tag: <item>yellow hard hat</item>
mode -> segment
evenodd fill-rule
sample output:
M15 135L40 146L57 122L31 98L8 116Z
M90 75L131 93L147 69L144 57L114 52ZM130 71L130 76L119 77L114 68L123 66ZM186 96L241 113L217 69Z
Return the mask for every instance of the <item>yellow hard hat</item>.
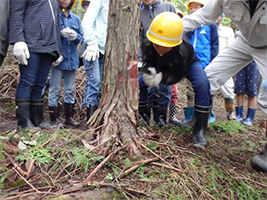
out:
M173 47L178 45L181 44L182 40L183 30L183 24L181 18L176 14L172 12L165 12L158 14L153 20L150 25L149 29L146 34L149 41L158 45L165 47Z
M209 1L207 0L189 0L189 1L186 5L186 6L189 11L190 7L190 4L193 3L198 3L202 5L203 6Z
M80 0L80 4L84 3L83 2L83 1L87 2L85 1L90 2L92 1L90 0L84 0Z

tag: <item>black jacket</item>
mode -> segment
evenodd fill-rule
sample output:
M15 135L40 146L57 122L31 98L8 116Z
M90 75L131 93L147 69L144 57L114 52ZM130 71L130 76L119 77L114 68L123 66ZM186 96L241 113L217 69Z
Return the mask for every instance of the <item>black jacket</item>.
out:
M146 73L148 68L151 67L155 67L157 72L161 72L163 73L163 77L161 83L168 85L171 85L178 82L182 79L187 76L187 72L189 68L193 62L198 62L198 60L192 45L188 42L186 38L184 38L182 43L179 45L174 47L167 53L166 53L162 56L159 55L154 48L152 44L147 45L144 49L144 58L143 56L144 63L142 68L141 71L142 72Z

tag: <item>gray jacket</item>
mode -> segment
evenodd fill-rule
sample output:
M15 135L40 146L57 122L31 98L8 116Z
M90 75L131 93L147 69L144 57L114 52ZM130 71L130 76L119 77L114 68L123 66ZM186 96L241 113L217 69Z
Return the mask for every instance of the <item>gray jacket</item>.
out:
M142 4L141 10L140 13L140 24L141 28L140 35L140 48L141 48L147 44L149 42L146 36L146 32L147 32L152 21L157 15L163 12L168 11L176 13L174 6L171 3L167 2L161 2L161 0L156 0L154 3L148 6L149 5ZM139 48L138 60L141 61L142 61L142 52Z
M59 5L58 0L10 0L10 16L9 39L9 43L13 44L20 41L24 41L27 45L30 52L41 53L57 52L59 56L61 50L60 49L61 42L60 37L59 14Z
M257 48L267 48L267 0L259 0L252 19L250 16L250 11L249 2L244 0L209 0L207 4L201 9L197 11L189 16L185 16L182 20L184 25L184 30L189 31L193 30L203 24L207 24L213 22L223 13L233 21L239 28L241 33L237 33L237 35L245 40L251 46Z
M0 20L0 54L3 54L1 55L6 56L8 45L8 30L9 12L9 0L0 0L0 11L1 15Z

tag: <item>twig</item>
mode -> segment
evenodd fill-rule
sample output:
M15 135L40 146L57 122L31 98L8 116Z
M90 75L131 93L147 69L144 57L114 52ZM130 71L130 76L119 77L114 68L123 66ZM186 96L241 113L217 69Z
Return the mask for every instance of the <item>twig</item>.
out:
M111 157L117 153L119 151L127 147L129 145L127 144L123 146L118 149L117 149L111 153L96 167L91 173L84 181L86 183L88 184L86 185L90 185L90 183L89 183L91 180L99 170L100 169L105 165L105 163L109 161Z
M20 171L17 171L15 167L13 168L18 175L29 185L33 190L34 188L34 192L35 190L38 194L43 193L37 189L23 177L19 172Z
M117 178L121 178L136 170L140 165L146 164L150 162L152 162L160 159L156 157L157 158L151 158L146 160L140 161L134 164L126 170L121 172L117 177Z
M133 138L136 143L137 143L141 146L146 149L155 156L157 157L165 163L170 166L172 166L160 156L155 153L151 150L141 143L135 138Z
M162 167L176 171L180 173L184 172L183 171L183 170L170 166L165 165L158 163L154 162L151 164L155 164L154 165Z
M30 162L28 170L26 174L26 177L28 177L32 170L35 160L34 158L33 160L30 161L32 162Z
M21 175L22 174L24 177L28 174L23 170L22 170L20 166L9 156L8 155L8 160L11 162L14 167L14 169L17 169Z

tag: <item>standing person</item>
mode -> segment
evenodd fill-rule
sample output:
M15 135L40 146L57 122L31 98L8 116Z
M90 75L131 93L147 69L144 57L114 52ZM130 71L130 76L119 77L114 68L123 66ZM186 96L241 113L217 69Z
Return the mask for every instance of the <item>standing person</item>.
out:
M204 71L199 63L192 45L184 38L182 38L183 32L183 25L181 19L177 14L170 12L164 12L157 15L153 20L147 32L147 38L152 44L145 46L143 50L144 62L143 68L140 71L144 73L139 75L140 101L145 101L147 98L147 87L153 87L158 86L160 82L167 85L171 85L178 82L184 78L186 78L191 81L195 92L195 112L196 122L193 129L193 142L195 146L203 148L207 145L205 135L211 103L211 99L209 81Z
M83 9L84 14L88 8L90 4L91 0L80 0L80 3Z
M223 0L210 0L203 8L189 16L186 16L182 19L184 24L184 30L187 31L193 30L201 25L213 22L223 13L233 21L238 26L240 31L236 32L236 38L230 45L218 54L218 55L209 65L205 70L210 81L211 89L211 94L214 94L219 88L222 85L231 77L254 60L264 80L267 79L266 57L267 53L267 29L266 10L267 4L265 0L251 0L247 1ZM267 102L267 90L263 88L258 103L266 106ZM267 108L263 110L267 115ZM265 164L267 167L266 157L265 159Z
M267 144L266 144L260 154L261 155L255 155L252 159L252 164L256 169L260 171L267 172ZM267 79L265 79L261 86L260 91L258 98L258 104L260 109L265 113L267 113L267 101L266 102L267 96ZM267 114L266 115L266 138L267 136Z
M235 87L234 91L236 95L237 104L236 108L236 112L237 116L236 121L248 126L252 126L254 117L256 112L257 102L257 90L259 82L260 76L259 70L258 70L254 61L248 65L244 68L239 71L235 76ZM245 93L248 97L247 103L248 107L247 114L245 119L243 122L243 108L245 96Z
M107 27L109 6L109 0L92 0L83 18L82 23L84 41L83 50L83 57L84 67L86 71L86 85L84 97L83 102L81 106L87 108L87 120L92 116L99 106L101 95L101 86L103 74L103 68L105 48L107 31Z
M48 104L50 112L50 119L51 123L62 126L62 124L59 117L60 113L59 101L59 97L61 89L61 83L62 77L64 80L64 102L65 120L65 124L76 127L80 124L73 119L75 99L74 94L74 90L76 71L78 69L79 63L77 45L83 41L81 30L81 22L78 16L74 14L70 11L75 4L77 0L58 0L61 8L61 10L59 14L60 18L61 34L62 53L60 60L52 64L53 66L50 72L50 84L48 98Z
M159 87L154 87L148 88L148 99L145 101L139 101L139 112L143 119L149 126L150 116L150 111L152 107L154 118L155 123L156 121L156 125L161 126L166 124L168 107L169 107L171 98L171 86L160 83ZM143 56L142 47L144 47L151 42L147 39L146 33L153 19L160 13L167 11L171 12L176 13L176 11L174 7L171 3L167 2L161 2L161 0L142 0L143 3L141 7L140 16L140 24L141 28L140 37L140 48L138 58L139 63L143 63Z
M217 27L215 23L211 23L210 25L204 25L190 32L186 33L188 37L190 42L194 48L197 56L201 65L204 70L208 64L217 56L219 49L219 43ZM190 124L194 122L194 120L189 120L193 117L194 109L194 91L192 87L192 84L187 79L187 106L184 110L185 116L185 122L188 122ZM207 0L190 0L186 5L190 15L200 9L206 4ZM213 107L212 107L208 122L213 122L217 119L216 118L213 111Z
M2 66L3 61L6 56L8 48L9 43L8 40L8 32L9 14L9 0L1 0L0 3L0 11L1 15L0 22L0 66Z
M220 87L220 91L223 97L224 97L226 113L226 116L228 120L235 120L236 118L234 111L235 109L234 102L235 104L234 84L233 78L231 77L230 77L225 84ZM230 27L223 26L221 23L224 17L224 14L221 14L217 20L214 22L217 24L219 39L219 52L221 51L226 47L233 41L234 41L235 37L233 29Z
M19 127L27 129L38 127L43 129L50 128L50 125L44 121L43 110L43 102L42 91L46 83L46 80L52 64L59 57L61 50L59 23L58 17L59 5L57 0L49 0L45 1L35 0L10 0L10 13L9 44L14 45L13 49L14 55L19 64L20 76L20 80L16 92L16 117Z

